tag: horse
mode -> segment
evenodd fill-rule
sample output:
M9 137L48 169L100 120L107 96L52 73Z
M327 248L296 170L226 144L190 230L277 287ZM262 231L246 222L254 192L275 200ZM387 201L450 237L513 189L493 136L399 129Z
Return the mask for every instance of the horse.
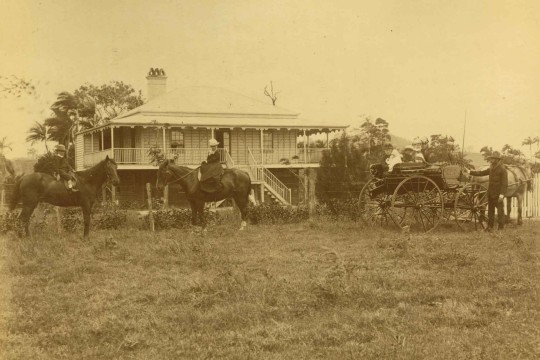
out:
M177 182L181 185L186 194L187 199L190 205L192 214L192 225L195 226L201 225L204 230L206 223L203 213L205 203L223 200L232 197L240 211L241 215L241 221L240 230L244 230L247 224L247 211L251 187L251 180L248 173L239 169L225 169L221 179L221 189L215 192L210 193L202 191L200 185L198 178L198 168L194 169L176 165L168 160L166 160L160 164L158 169L156 187L161 191L166 185Z
M77 172L76 176L78 189L79 191L68 190L63 181L59 181L51 175L46 173L37 172L25 175L17 179L15 185L13 194L10 203L10 211L14 210L20 199L22 199L22 210L19 216L19 220L23 223L26 236L30 235L29 228L30 218L38 203L45 202L56 206L67 207L81 207L84 219L84 238L88 237L89 233L90 221L91 213L96 197L102 186L107 181L111 182L115 186L119 184L119 179L117 173L117 165L115 161L107 156L107 157L96 165L84 171Z
M511 200L513 197L517 198L518 212L517 225L523 225L522 216L522 206L526 191L532 191L533 184L532 181L532 172L530 166L516 165L504 165L507 171L508 183L507 190L505 194L507 208L506 215L506 223L509 223L511 211ZM473 182L481 184L487 188L489 184L489 175L486 176L472 177Z

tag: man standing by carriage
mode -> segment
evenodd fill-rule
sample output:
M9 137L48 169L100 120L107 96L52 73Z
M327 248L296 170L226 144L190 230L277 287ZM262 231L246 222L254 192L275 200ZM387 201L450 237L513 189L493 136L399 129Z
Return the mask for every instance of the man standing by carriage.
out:
M503 164L501 156L499 152L495 151L487 158L490 163L489 168L481 171L471 171L466 168L463 170L467 173L474 176L482 176L489 175L489 183L487 192L488 200L488 225L486 231L492 231L494 227L494 222L495 208L497 209L498 223L498 229L503 230L505 222L504 206L503 202L505 193L507 192L508 182L508 174Z

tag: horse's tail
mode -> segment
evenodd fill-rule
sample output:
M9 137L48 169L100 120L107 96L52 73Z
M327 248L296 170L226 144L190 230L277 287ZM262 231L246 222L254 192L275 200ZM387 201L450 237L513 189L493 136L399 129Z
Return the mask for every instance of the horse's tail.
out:
M24 174L20 174L15 177L15 181L14 183L13 190L9 203L9 211L13 211L17 205L19 201L20 195L20 187L22 179Z

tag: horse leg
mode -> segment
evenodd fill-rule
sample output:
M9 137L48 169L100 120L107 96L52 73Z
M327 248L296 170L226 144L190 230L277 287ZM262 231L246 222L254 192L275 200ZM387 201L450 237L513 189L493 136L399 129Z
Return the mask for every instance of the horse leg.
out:
M23 203L22 211L21 212L19 216L19 219L22 223L24 227L25 235L28 236L30 235L29 226L31 216L35 209L38 203L39 202L32 202L28 203Z
M205 202L201 200L197 202L197 211L199 219L199 223L203 231L206 229L206 219L204 214L204 210Z
M505 220L506 219L505 223L508 224L511 222L511 216L512 198L510 197L506 197L506 205L507 209L506 214Z
M517 225L521 225L523 224L522 217L522 212L523 196L518 195L517 198L518 212L518 216Z
M247 213L249 198L249 192L246 197L242 196L243 195L239 193L235 193L234 198L234 200L241 213L241 224L239 230L242 230L241 231L245 229L247 225Z
M87 204L86 204L82 206L83 217L84 221L84 235L83 233L84 238L88 238L89 234L90 224L90 215L91 205Z
M191 219L192 226L197 226L197 209L196 205L194 201L190 201L191 213L192 214Z

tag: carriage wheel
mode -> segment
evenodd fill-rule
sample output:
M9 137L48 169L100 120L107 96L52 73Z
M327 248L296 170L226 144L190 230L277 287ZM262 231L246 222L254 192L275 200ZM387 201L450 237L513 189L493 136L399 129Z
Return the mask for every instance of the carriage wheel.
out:
M478 230L482 230L486 228L487 224L487 216L486 216L488 200L487 195L487 188L480 184L466 184L459 192L456 197L454 207L454 216L457 223L460 228L465 231Z
M366 226L371 227L377 226L384 227L393 226L402 222L406 209L401 209L395 213L391 213L391 196L385 193L375 195L371 196L371 191L376 188L376 184L377 180L373 179L364 185L361 191L359 198L360 218Z
M444 216L444 200L442 192L434 181L424 176L412 176L401 181L394 191L392 198L391 206L394 212L401 208L410 209L402 224L411 225L412 228L427 232L431 231L436 228Z

